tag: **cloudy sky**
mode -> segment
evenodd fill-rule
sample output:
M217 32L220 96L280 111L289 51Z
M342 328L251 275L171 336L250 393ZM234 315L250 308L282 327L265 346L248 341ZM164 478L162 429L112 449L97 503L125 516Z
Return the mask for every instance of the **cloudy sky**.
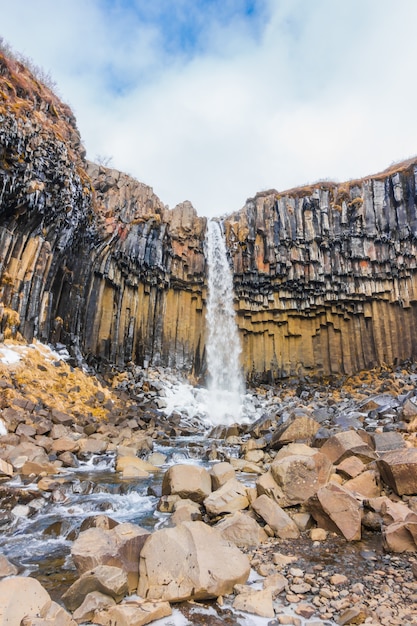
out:
M375 173L398 161L417 154L416 0L70 0L0 0L0 35L17 51L50 73L56 83L58 94L73 108L89 159L111 159L111 165L150 185L165 204L171 207L188 198L201 215L221 215L241 208L247 198L264 189L283 190L325 178L340 181Z

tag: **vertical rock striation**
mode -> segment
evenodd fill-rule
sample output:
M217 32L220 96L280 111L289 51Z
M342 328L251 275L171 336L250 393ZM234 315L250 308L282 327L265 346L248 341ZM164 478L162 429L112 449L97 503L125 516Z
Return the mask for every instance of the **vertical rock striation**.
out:
M416 260L417 209L416 198L417 162L410 160L376 176L344 184L322 183L280 194L274 191L261 194L249 200L241 211L231 216L227 223L228 243L233 257L239 324L242 331L244 363L247 372L269 372L273 377L291 375L309 371L322 374L348 373L377 365L415 357L417 353Z
M46 341L64 341L77 353L97 363L105 361L122 366L129 361L176 367L200 375L205 367L205 335L206 266L204 250L205 218L199 218L189 201L168 210L149 187L119 172L87 162L72 112L19 62L0 56L0 336L12 320L27 339L37 337ZM242 360L247 376L275 378L306 373L329 375L417 357L417 253L416 158L375 176L345 184L321 183L280 194L275 191L264 192L247 201L243 209L225 219L226 241L234 271L235 301L243 347Z

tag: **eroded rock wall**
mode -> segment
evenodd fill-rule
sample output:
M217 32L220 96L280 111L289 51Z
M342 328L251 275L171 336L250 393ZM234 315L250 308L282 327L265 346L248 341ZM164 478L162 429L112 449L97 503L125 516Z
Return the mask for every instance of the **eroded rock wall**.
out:
M103 360L120 365L130 361L182 368L197 375L205 374L205 310L207 269L204 252L205 219L199 217L188 201L169 211L149 187L122 173L87 162L72 112L20 64L0 56L0 336L9 322L17 330L18 322L10 311L20 314L19 331L27 338L66 342L77 353L97 363ZM308 373L319 374L348 373L383 363L389 363L417 357L416 280L416 190L417 160L403 163L379 175L346 184L321 183L281 194L275 191L259 194L223 222L234 275L237 318L243 345L242 364L247 376L273 378Z
M417 163L411 160L374 177L341 185L328 183L297 189L282 195L275 192L260 194L247 202L243 210L231 216L227 223L227 238L233 260L239 325L242 331L244 365L247 372L269 372L273 377L310 372L326 374L348 373L377 365L413 358L417 356L416 259L417 210L416 201Z
M204 346L202 335L204 331L202 292L205 271L203 243L206 221L197 216L191 204L186 202L170 211L163 205L150 188L119 172L86 162L73 114L55 96L19 63L0 55L1 100L0 109L0 334L11 316L3 312L10 308L20 315L20 332L29 340L35 337L48 341L64 341L79 354L97 361L103 359L120 364L131 360L186 368L190 371L202 362Z

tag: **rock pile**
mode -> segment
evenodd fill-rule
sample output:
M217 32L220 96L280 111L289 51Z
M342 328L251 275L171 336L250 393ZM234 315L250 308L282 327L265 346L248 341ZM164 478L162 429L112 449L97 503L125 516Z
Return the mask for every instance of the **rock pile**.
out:
M28 384L22 385L17 363L3 368L1 417L5 431L0 437L0 455L3 480L2 524L18 516L36 515L40 499L62 501L69 483L66 469L93 455L113 454L116 471L127 480L140 481L150 473L163 472L158 505L164 526L152 532L131 523L118 523L105 515L90 518L72 543L71 555L78 574L57 605L37 581L19 575L19 569L5 560L1 564L0 598L4 598L3 612L24 610L25 625L95 623L105 625L144 624L170 614L173 603L215 601L218 613L232 609L278 619L277 623L348 624L395 625L417 623L417 458L413 406L415 375L412 369L362 375L368 383L360 385L361 376L326 388L311 384L287 385L277 397L272 387L257 390L267 412L251 425L215 429L207 442L201 463L164 466L165 457L153 451L153 443L194 429L177 414L167 418L156 408L162 385L156 373L135 383L127 373L118 392L95 382L95 397L88 396L83 416L68 405L55 410L44 395L36 404ZM14 608L8 600L11 586L29 585L21 608ZM39 363L63 381L73 375L68 364L53 365ZM368 559L358 559L368 543L380 543ZM20 475L26 489L18 489L8 484L8 477ZM135 393L127 396L124 381L135 387Z

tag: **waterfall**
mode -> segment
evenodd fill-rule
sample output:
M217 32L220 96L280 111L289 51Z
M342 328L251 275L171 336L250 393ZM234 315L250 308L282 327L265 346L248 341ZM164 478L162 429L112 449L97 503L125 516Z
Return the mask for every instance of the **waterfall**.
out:
M206 236L208 269L208 291L206 320L207 324L207 339L206 344L208 375L208 397L207 408L211 422L217 424L232 423L241 419L244 384L239 361L241 349L233 304L233 275L227 259L226 246L221 226L218 222L209 220Z

